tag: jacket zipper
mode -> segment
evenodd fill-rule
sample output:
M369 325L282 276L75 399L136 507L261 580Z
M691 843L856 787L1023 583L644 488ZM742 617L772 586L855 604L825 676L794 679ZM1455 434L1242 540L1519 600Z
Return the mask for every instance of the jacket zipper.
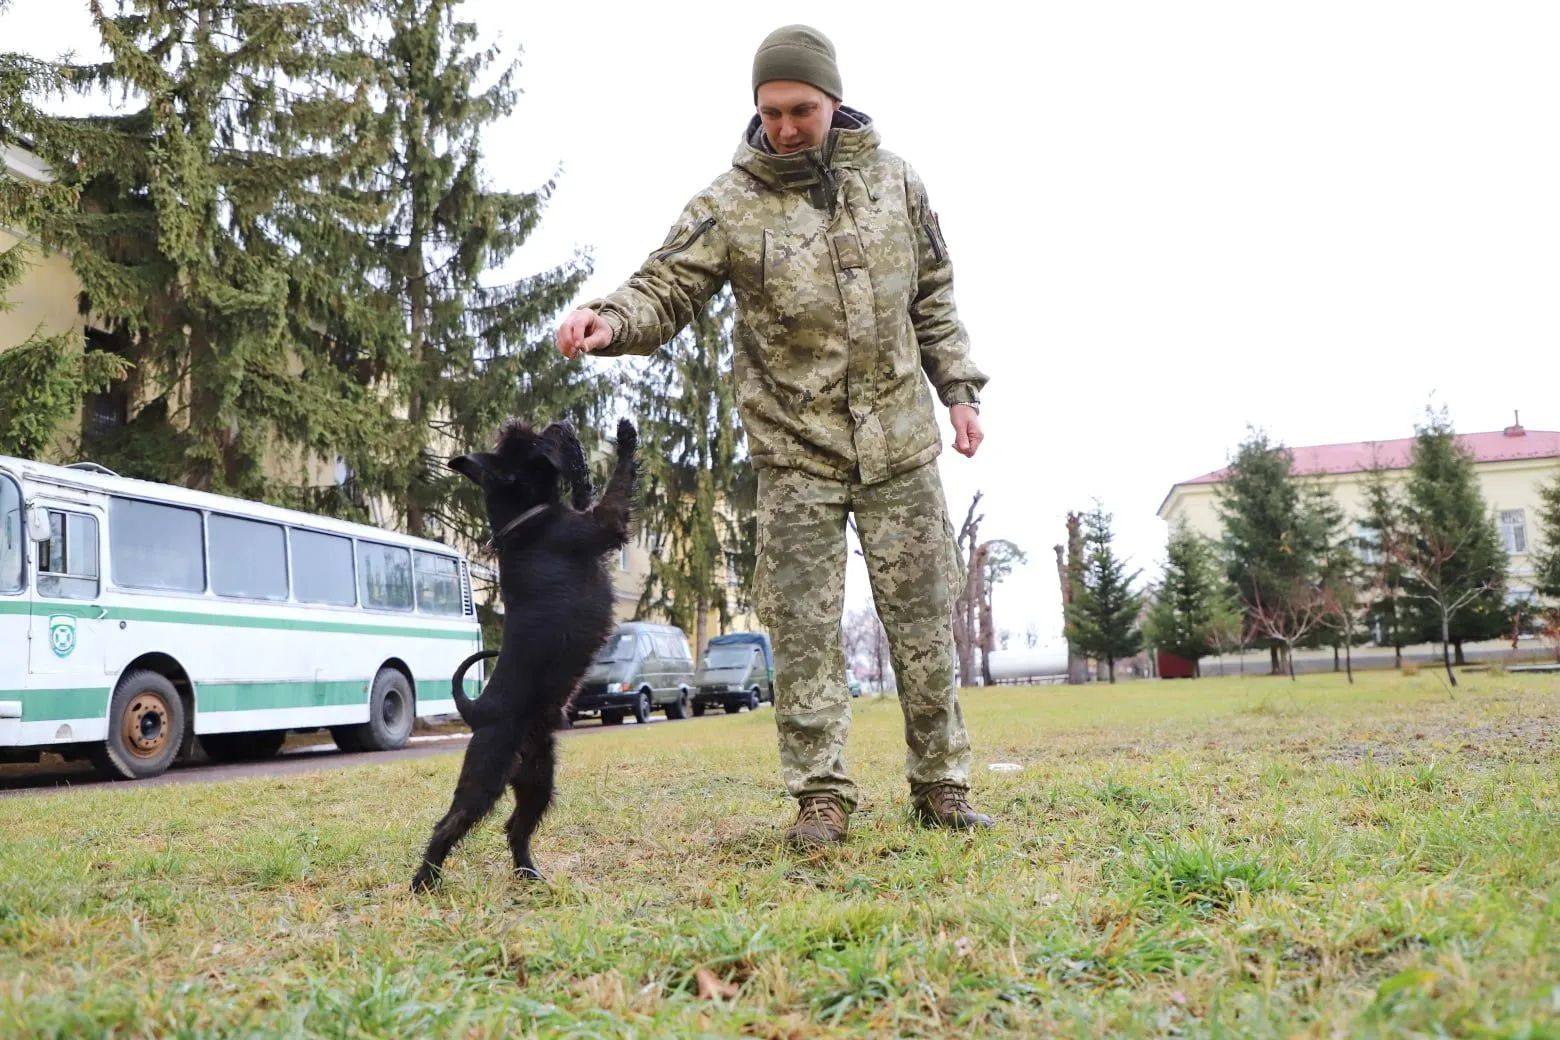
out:
M940 236L940 229L935 226L935 222L930 210L928 201L923 194L920 199L922 212L921 224L926 232L931 243L936 262L940 264L945 261L945 249Z
M715 226L716 222L713 217L703 219L687 240L680 244L657 254L657 260L663 262L673 256L690 248L707 232Z
M940 264L944 262L945 256L937 233L932 225L931 221L923 217L922 224L928 235L930 240L936 261Z

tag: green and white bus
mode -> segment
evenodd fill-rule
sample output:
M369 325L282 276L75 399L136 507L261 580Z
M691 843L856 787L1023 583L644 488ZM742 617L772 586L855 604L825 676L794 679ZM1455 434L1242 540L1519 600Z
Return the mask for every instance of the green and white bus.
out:
M43 751L92 760L105 775L128 780L155 776L199 743L209 757L222 761L275 755L289 731L328 728L343 750L388 750L406 745L416 718L456 714L449 686L457 663L482 646L467 560L448 546L360 525L173 486L123 478L90 463L62 467L0 456L0 761L36 761ZM472 696L480 690L480 669L466 679Z

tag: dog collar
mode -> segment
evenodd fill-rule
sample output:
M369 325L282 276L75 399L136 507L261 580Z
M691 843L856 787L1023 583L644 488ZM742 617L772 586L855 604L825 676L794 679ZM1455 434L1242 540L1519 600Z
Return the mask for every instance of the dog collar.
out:
M499 543L503 539L529 520L543 513L549 508L548 504L540 504L529 509L505 525L491 537L485 547L485 551L493 551Z

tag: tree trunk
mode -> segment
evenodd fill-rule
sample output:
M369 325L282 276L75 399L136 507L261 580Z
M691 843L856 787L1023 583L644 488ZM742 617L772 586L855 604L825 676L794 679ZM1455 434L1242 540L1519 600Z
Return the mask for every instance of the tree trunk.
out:
M1286 664L1288 675L1292 681L1297 681L1296 676L1293 658L1293 648L1287 645L1284 649L1284 659Z
M1279 675L1283 674L1283 666L1281 660L1280 650L1278 646L1274 645L1270 649L1271 670L1270 674L1275 675Z
M995 631L991 598L991 591L986 582L985 560L989 555L989 547L982 545L978 554L979 566L976 576L981 640L981 672L983 685L991 685L989 658L995 647Z
M1450 654L1449 618L1443 610L1442 623L1442 632L1443 662L1450 685L1456 688L1457 680L1452 665Z
M1107 664L1109 683L1113 685L1116 681L1115 672L1115 657L1107 656Z
M696 654L702 655L707 643L708 631L708 604L701 598L696 607L697 611L695 622L695 641L694 646Z
M1349 642L1345 642L1345 661L1348 681L1351 686L1354 682L1352 670L1352 644Z
M1395 667L1400 670L1401 670L1403 664L1402 649L1401 645L1394 644L1394 651Z
M1453 644L1454 648L1454 663L1459 666L1466 665L1463 642L1457 639Z
M1340 658L1340 647L1334 644L1334 672L1336 673L1342 670Z

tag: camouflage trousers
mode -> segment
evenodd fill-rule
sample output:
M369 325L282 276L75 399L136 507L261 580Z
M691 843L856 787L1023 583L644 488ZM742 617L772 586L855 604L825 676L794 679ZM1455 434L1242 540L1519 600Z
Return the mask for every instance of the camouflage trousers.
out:
M759 540L754 606L771 637L776 668L775 703L782 771L790 796L833 795L854 811L859 792L846 771L843 755L852 719L841 628L847 555L845 536L847 514L854 514L877 609L885 628L898 689L907 746L906 775L915 801L937 783L969 788L970 743L955 690L952 619L955 584L962 569L935 461L882 483L863 485L820 478L793 469L765 468L759 471L758 516Z

